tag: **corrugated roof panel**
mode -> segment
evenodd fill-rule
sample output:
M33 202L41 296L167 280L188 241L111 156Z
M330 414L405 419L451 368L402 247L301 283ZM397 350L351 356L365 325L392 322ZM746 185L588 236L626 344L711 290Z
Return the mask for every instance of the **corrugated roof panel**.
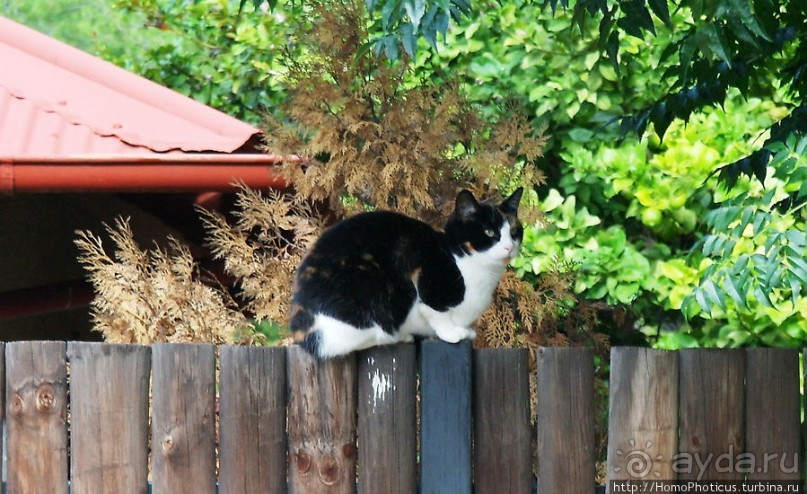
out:
M146 147L129 145L116 136L102 136L86 126L69 122L59 113L43 111L31 101L13 97L0 86L0 156L67 156L81 154L153 154L154 150Z
M234 152L260 131L249 125L189 98L0 16L0 155L60 155L98 153L139 153L177 151L206 152Z

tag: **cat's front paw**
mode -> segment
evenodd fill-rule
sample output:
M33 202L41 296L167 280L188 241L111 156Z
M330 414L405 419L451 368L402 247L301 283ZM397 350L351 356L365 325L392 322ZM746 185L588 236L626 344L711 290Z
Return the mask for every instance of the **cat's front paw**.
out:
M436 330L436 334L440 339L449 343L456 343L463 340L473 340L476 338L476 334L474 330L468 328L458 327L452 327L450 328Z

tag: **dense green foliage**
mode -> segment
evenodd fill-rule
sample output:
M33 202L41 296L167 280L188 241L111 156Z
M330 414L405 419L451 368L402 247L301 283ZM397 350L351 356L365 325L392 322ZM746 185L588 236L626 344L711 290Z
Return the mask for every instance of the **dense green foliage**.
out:
M259 10L251 16L239 15L239 4L226 0L200 0L191 2L179 0L115 0L118 7L146 17L144 23L154 31L161 31L164 35L152 41L151 45L126 58L109 57L115 62L135 72L232 115L255 124L260 124L264 112L277 106L284 96L279 81L284 66L279 61L287 49L285 41L290 28L286 17L294 14L294 10L269 12Z
M631 324L660 347L769 345L800 346L807 344L807 268L804 203L807 195L807 120L803 103L807 87L807 4L800 0L687 0L668 2L660 0L545 2L525 0L467 2L458 0L367 0L368 22L375 37L368 48L382 57L410 62L412 80L458 79L462 90L489 117L500 117L504 107L530 115L536 128L547 127L553 139L544 157L534 163L549 179L532 197L546 213L545 221L527 227L522 256L514 263L519 275L536 284L557 270L574 273L574 290L581 298L629 311ZM131 31L141 45L137 50L99 33L93 49L125 66L254 123L264 108L275 110L285 94L283 57L298 48L284 42L296 22L305 22L305 2L246 0L120 0L128 10L114 10L112 26L122 29L144 23L153 29ZM53 9L34 6L26 18L46 18ZM572 301L563 310L575 311Z
M728 62L706 35L719 28L735 34L756 19L745 15L730 22L715 21L715 16L727 16L723 2L715 1L695 13L689 4L661 8L659 3L620 13L616 7L599 23L582 24L588 2L578 2L572 10L552 13L530 2L510 2L495 7L452 29L440 51L429 53L419 68L439 73L447 66L462 74L469 92L479 103L516 96L539 122L547 122L555 139L554 149L540 165L552 180L541 193L548 222L527 232L524 255L516 264L521 275L535 279L557 266L576 272L576 291L588 299L632 307L637 326L661 346L801 345L807 342L804 231L805 169L803 131L796 122L803 95L804 62L794 32L804 32L805 16L795 2L781 7L781 16L766 20L766 28L777 35L776 43L745 37L756 49L720 38L735 47ZM739 71L747 57L752 57L757 71ZM703 85L710 77L721 85L715 92ZM617 26L643 26L637 31Z

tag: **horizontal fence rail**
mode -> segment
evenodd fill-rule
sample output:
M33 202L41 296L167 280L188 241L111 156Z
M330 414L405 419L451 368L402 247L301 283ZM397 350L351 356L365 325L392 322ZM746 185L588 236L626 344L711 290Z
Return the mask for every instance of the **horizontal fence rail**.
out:
M576 348L539 348L536 355L537 404L535 429L530 423L529 356L527 349L472 349L468 342L455 345L426 340L417 347L412 344L375 348L337 360L318 362L298 347L216 347L202 344L157 344L150 347L77 342L14 342L0 346L3 413L6 424L6 486L9 493L410 493L595 493L597 455L594 365L591 350ZM799 352L779 349L661 351L643 348L616 347L611 351L606 487L611 492L639 492L653 482L660 482L659 493L671 482L775 483L790 489L800 484L803 460Z

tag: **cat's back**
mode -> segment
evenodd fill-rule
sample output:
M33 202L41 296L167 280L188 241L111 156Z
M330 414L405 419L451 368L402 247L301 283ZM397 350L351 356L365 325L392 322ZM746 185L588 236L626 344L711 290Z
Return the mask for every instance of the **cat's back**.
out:
M418 251L437 248L440 242L440 234L425 223L398 213L387 211L373 211L359 214L339 222L328 228L317 241L304 261L309 263L327 261L346 261L352 258L365 258L371 255L380 258L392 258L403 255L417 255Z

